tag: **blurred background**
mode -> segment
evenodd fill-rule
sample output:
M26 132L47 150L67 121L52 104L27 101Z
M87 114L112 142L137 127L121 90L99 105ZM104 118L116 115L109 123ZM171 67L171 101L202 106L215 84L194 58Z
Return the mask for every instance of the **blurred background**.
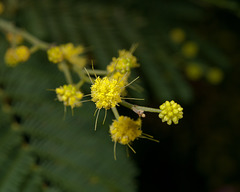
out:
M157 143L148 140L140 139L133 143L136 154L130 153L127 157L125 146L117 145L117 162L113 157L113 145L108 132L108 126L112 121L112 115L108 113L107 122L94 132L94 103L85 103L82 108L74 110L74 117L69 110L64 121L62 103L54 101L55 94L46 89L54 89L65 83L64 75L47 60L47 55L42 51L35 52L28 61L14 68L5 67L4 54L9 45L5 37L5 30L0 35L0 179L0 192L37 191L52 192L107 191L142 192L146 191L233 192L240 191L240 120L240 83L239 79L240 69L239 39L240 3L236 0L174 0L168 1L118 0L114 1L78 0L7 0L1 1L4 6L0 18L10 21L20 28L24 29L43 41L58 44L71 42L87 47L86 55L89 62L93 60L96 69L105 69L113 57L117 56L119 49L128 49L135 43L139 44L134 54L141 66L133 71L132 77L141 76L134 84L136 89L128 89L130 97L145 98L145 101L134 101L133 103L157 108L167 100L174 100L184 108L184 118L180 120L178 125L169 126L158 118L158 114L148 113L143 121L143 132L152 135L161 142ZM130 110L120 107L120 114L138 118ZM83 89L89 94L89 86Z

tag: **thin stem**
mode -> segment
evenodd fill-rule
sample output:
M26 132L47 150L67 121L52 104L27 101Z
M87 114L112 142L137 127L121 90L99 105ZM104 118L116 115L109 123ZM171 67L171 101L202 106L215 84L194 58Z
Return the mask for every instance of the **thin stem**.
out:
M84 81L85 82L92 84L91 80L85 75L84 70L78 68L73 66L72 70L73 68L73 72L74 70L76 72L80 79Z
M107 71L103 70L97 70L93 69L95 70L87 69L88 73L91 75L106 75L109 73ZM85 73L86 73L86 72L85 71Z
M73 82L70 71L69 72L69 68L65 62L62 62L57 65L59 65L59 69L62 71L63 71L64 74L67 82L69 84L73 84Z
M128 108L134 111L134 112L138 111L142 111L145 112L143 111L150 112L159 113L162 111L159 109L147 107L142 106L134 105L125 101L121 101L123 102L119 103L123 106Z
M118 111L116 107L112 107L114 108L111 108L113 112L116 119L118 120L119 116L119 115Z
M29 33L23 30L16 27L10 22L6 21L2 19L0 19L0 28L5 31L11 32L12 33L21 35L21 36L32 44L40 48L41 49L46 50L51 45L38 39Z
M78 89L80 89L80 87L86 82L84 80L80 80L76 85L75 87Z

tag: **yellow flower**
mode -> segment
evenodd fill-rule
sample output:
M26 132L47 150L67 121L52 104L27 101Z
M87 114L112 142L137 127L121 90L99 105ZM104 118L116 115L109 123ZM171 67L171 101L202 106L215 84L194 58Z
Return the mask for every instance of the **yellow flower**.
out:
M49 61L51 62L56 63L62 62L64 58L63 59L63 54L59 46L54 46L56 47L53 47L49 49L48 50L47 52Z
M217 68L211 68L207 73L206 77L209 82L215 85L218 84L223 80L223 75L224 77L222 70Z
M66 60L70 60L73 57L82 53L83 53L84 49L82 46L73 47L75 46L71 43L66 43L68 44L64 44L60 46L61 52L62 50L63 55Z
M185 43L182 47L182 53L185 57L189 58L193 58L197 55L198 51L198 47L196 43L194 42L188 41L190 42Z
M187 65L185 69L185 72L188 78L192 80L196 80L200 79L203 74L203 70L202 69L198 64L194 63L191 63Z
M21 44L23 41L23 37L20 35L19 34L7 33L6 36L6 38L9 42L15 44L13 43L17 44Z
M79 46L73 47L75 46L71 43L67 43L62 45L53 47L48 50L47 52L49 61L53 62L54 63L59 63L63 61L65 59L71 63L77 66L82 68L83 67L86 65L86 58L78 55L81 54L85 51L84 50L83 46Z
M105 77L102 79L99 77L98 76L94 83L91 87L91 91L92 101L95 102L97 108L100 109L102 108L109 109L116 106L121 100L120 93L121 95L122 88L119 84L119 81Z
M74 107L78 107L82 105L81 100L83 96L83 93L82 93L76 89L76 87L70 84L68 85L61 86L55 90L57 95L58 100L64 103L65 106L71 106L72 110Z
M135 56L133 56L131 52L126 50L119 50L119 57L117 58L113 57L112 60L112 62L107 67L107 71L110 73L114 71L116 71L122 73L130 72L130 69L133 68L138 67L139 65Z
M140 117L139 119L135 121L130 118L126 116L120 116L117 121L115 119L110 127L110 132L112 140L112 141L117 142L124 145L128 144L135 140L136 138L140 137L142 133L141 126L141 121Z
M0 16L2 14L4 10L4 6L2 2L0 2Z
M18 58L19 63L20 62L24 62L28 60L30 56L30 49L29 51L28 47L21 45L23 46L18 46L16 49L16 54Z
M180 28L174 28L176 29L172 29L170 32L170 37L172 41L176 43L180 43L184 41L185 37L185 32Z
M5 61L7 65L13 67L17 65L18 63L27 61L29 59L30 55L30 49L29 51L28 47L21 45L23 46L19 46L15 48L10 48L6 51L5 56Z
M126 89L126 87L125 87L128 83L128 78L130 74L129 73L123 74L119 72L116 72L113 74L108 78L113 79L114 79L118 81L119 86L123 88L122 89L121 95L124 96L127 94Z
M183 118L183 108L178 104L173 101L169 102L168 100L159 107L161 111L158 117L162 119L162 122L167 122L168 125L171 125L173 121L174 124L178 124L178 120L182 118Z

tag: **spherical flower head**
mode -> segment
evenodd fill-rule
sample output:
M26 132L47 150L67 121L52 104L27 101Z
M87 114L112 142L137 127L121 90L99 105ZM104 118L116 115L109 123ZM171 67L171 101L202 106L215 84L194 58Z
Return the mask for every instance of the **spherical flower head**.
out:
M217 68L213 67L215 68L212 68L207 72L206 77L208 81L212 84L216 85L220 83L223 79L224 75L221 69Z
M126 116L120 116L117 121L115 119L110 127L110 132L112 140L112 141L117 142L124 145L128 144L135 140L136 138L140 137L142 133L141 128L141 121L140 117L139 119L135 121L130 118Z
M59 46L55 46L49 49L48 50L47 52L49 61L54 63L58 63L62 62L64 58L63 59L63 54Z
M71 106L71 108L78 107L82 105L81 100L83 96L83 93L82 93L76 89L76 87L70 84L68 85L61 86L55 90L57 95L58 100L64 103L65 106Z
M15 67L18 63L27 61L29 59L30 55L30 49L29 51L28 47L21 45L23 46L19 46L15 48L10 48L6 51L5 56L5 61L8 66Z
M102 108L109 109L116 106L120 101L121 103L121 98L120 96L122 89L120 85L119 86L119 81L105 77L102 79L99 77L98 76L94 83L91 87L91 91L92 101L95 102L97 108L100 109Z
M23 46L18 46L16 49L16 54L18 58L19 63L20 62L24 62L28 60L30 56L30 51L28 47L21 45Z
M158 117L162 119L162 122L167 122L168 125L171 125L173 121L174 124L178 124L178 120L182 118L183 118L183 108L178 104L173 101L169 102L168 100L159 107L161 111Z
M183 55L188 58L192 58L196 57L196 56L198 52L198 47L196 43L194 42L188 41L190 42L185 43L182 48L182 50L181 50Z
M8 33L6 34L6 38L10 43L17 44L21 44L23 41L23 37L20 35L18 34Z
M180 28L174 28L176 29L172 29L170 32L170 37L173 42L178 43L182 43L184 41L185 37L185 32Z
M121 95L124 96L127 94L126 87L125 87L128 83L128 78L130 74L131 73L127 73L123 74L119 72L116 72L114 73L108 78L113 79L114 79L118 81L119 86L122 87Z
M5 63L9 66L14 67L19 63L18 58L16 52L17 51L13 48L9 48L9 50L8 48L5 54Z
M66 43L68 44L64 44L60 46L61 52L62 50L63 55L66 60L71 60L71 58L80 54L83 53L84 49L82 46L78 46L76 47L71 43Z
M185 72L188 78L192 80L196 80L200 79L203 74L203 70L200 66L199 64L195 63L191 63L187 65L185 69Z
M123 73L130 72L130 69L133 68L138 67L139 65L135 56L133 56L131 52L126 50L120 50L119 53L119 57L117 58L113 57L112 60L112 62L107 67L107 71L111 73L111 72L116 71L125 74Z

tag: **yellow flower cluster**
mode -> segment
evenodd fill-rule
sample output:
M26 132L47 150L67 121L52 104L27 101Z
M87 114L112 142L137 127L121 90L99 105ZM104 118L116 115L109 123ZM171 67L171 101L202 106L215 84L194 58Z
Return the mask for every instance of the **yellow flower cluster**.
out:
M84 48L81 46L77 46L75 47L72 43L68 43L66 44L65 44L58 46L51 47L47 52L49 61L53 62L54 63L59 63L63 61L65 59L70 62L70 63L75 64L81 67L84 67L86 63L86 59L82 57L78 56L84 52Z
M112 58L112 62L107 67L107 71L110 73L115 72L113 71L123 73L130 72L130 69L133 68L138 67L139 65L137 62L137 58L131 54L133 53L124 49L125 50L119 50L119 56L118 58L114 57Z
M161 111L158 117L162 119L162 122L167 122L168 125L171 125L173 121L174 124L178 124L178 120L182 118L183 118L183 108L178 104L173 101L169 102L168 100L159 107Z
M15 48L10 48L6 51L5 56L5 61L7 65L13 67L17 65L18 63L27 61L29 59L30 55L30 51L28 47L22 45L20 46L19 46Z
M76 89L76 87L70 84L68 85L61 86L55 90L57 95L58 100L64 103L65 106L71 106L71 108L78 107L82 105L81 100L83 96L83 93L82 93Z
M105 77L101 79L102 78L98 77L97 78L94 83L91 87L91 91L92 101L95 102L97 108L100 109L102 108L109 109L116 106L121 100L120 93L121 95L122 88L119 84L119 81L116 80L111 78Z
M17 44L21 44L23 41L23 37L20 35L18 34L8 33L6 34L6 38L10 43Z
M115 119L110 127L110 131L111 137L113 142L117 142L124 145L128 144L135 140L136 138L140 137L142 133L141 126L141 121L140 117L139 119L135 121L130 118L126 116L120 116L117 121Z

